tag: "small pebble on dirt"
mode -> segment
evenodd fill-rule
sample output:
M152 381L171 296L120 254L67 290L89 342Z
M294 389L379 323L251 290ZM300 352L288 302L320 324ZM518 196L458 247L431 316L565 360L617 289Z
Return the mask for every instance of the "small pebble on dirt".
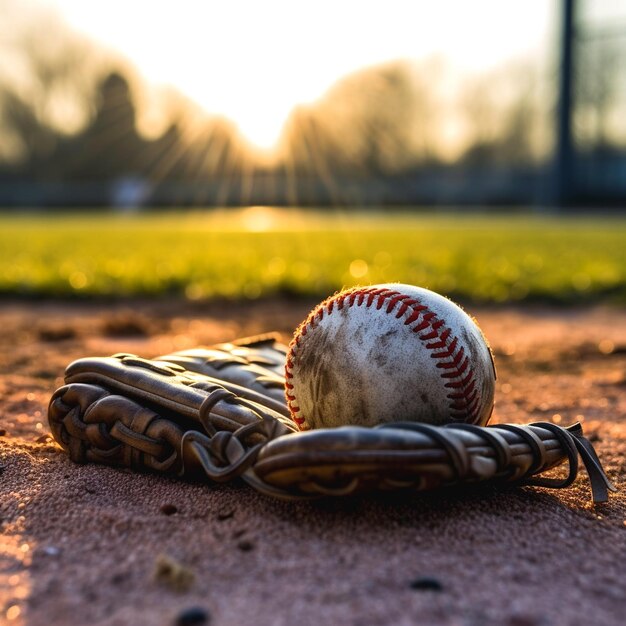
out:
M238 549L244 552L248 552L253 550L255 546L254 547L254 543L248 540L240 540L237 545Z
M507 622L506 621L507 626L539 626L548 622L540 618L535 617L534 615L518 613L510 616Z
M47 327L43 327L38 330L39 340L47 342L54 342L67 340L76 338L77 334L75 329L70 326L49 326Z
M155 581L177 592L185 592L192 586L195 579L195 575L191 569L173 558L166 555L160 555L155 561L154 577Z
M182 611L181 611L174 622L174 626L199 626L210 623L210 615L208 611L201 607L191 607Z
M113 574L110 579L112 584L117 585L121 584L126 581L129 577L127 573L125 572L120 572Z
M441 582L437 579L433 577L421 577L413 580L410 584L410 588L414 590L423 591L433 591L438 592L443 591L443 586Z
M168 516L178 513L178 509L175 505L168 503L164 504L160 507L160 512Z
M149 320L143 316L130 313L122 313L110 317L104 320L102 324L102 335L110 337L144 337L151 335L151 325Z

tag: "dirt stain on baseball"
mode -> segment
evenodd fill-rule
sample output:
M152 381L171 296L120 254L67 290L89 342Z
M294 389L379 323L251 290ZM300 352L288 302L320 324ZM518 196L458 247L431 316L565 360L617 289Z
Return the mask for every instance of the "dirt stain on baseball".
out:
M309 348L297 356L296 362L301 374L300 380L310 381L307 396L312 399L312 407L305 407L301 405L311 422L316 423L326 411L327 400L330 396L334 385L333 377L330 373L328 365L333 353L332 348L333 344L326 329L318 328L308 336Z
M374 347L370 351L368 355L368 359L376 364L379 368L383 368L389 363L389 347L393 338L398 332L395 328L386 332L378 338Z

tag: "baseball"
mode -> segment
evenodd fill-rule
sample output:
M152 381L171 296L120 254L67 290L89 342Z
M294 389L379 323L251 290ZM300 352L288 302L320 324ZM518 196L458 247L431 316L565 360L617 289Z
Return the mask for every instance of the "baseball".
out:
M490 349L479 327L461 308L445 297L424 288L402 284L383 284L369 287L348 289L330 297L317 306L297 329L290 344L286 362L286 398L293 419L302 430L349 425L372 426L382 423L402 421L418 421L432 424L459 423L486 425L493 409L496 373Z

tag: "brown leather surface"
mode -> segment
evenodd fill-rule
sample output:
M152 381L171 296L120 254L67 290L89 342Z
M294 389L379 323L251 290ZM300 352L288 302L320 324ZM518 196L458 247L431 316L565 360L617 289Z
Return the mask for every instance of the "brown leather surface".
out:
M595 502L606 502L611 486L579 425L567 430L554 424L479 426L433 426L415 423L386 424L376 428L348 427L301 432L276 404L285 405L272 394L282 379L278 373L285 356L283 345L265 337L149 360L123 353L109 358L82 358L67 366L64 385L51 398L48 417L52 434L75 462L91 462L192 476L202 473L210 480L221 482L240 477L262 493L285 499L348 495L362 491L423 490L482 482L532 484L555 488L568 487L576 477L580 454L589 475ZM568 460L570 470L566 479L541 479L540 474ZM184 363L193 363L195 372L184 369ZM226 373L222 379L213 376Z

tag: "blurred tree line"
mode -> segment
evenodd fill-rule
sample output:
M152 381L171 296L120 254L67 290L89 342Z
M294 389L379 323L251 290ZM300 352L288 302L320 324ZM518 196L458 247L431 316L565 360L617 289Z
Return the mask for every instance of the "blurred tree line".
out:
M520 202L528 202L527 180L548 164L553 144L552 106L555 98L550 77L537 64L522 60L474 77L460 76L443 59L433 58L420 63L397 62L362 70L342 79L316 103L296 108L287 122L273 159L258 156L228 120L206 115L180 94L168 94L168 111L156 132L142 132L139 113L146 97L139 77L130 66L75 34L49 14L36 17L8 32L15 0L0 0L0 11L5 12L4 29L0 24L0 49L4 71L0 75L0 181L51 183L124 183L150 186L155 202L178 202L171 186L197 185L197 203L260 202L288 203L348 200L355 186L375 201L394 201L387 193L373 188L379 181L392 180L400 201L414 202L420 191L432 189L427 201L435 201L441 187L454 190L454 181L467 180L478 171L491 178L473 182L473 187L506 202L518 189ZM623 42L595 42L592 53L584 55L578 71L576 121L580 149L588 151L625 151L623 119L616 119L623 75ZM494 191L494 181L504 181L501 192ZM522 173L510 184L512 173Z

